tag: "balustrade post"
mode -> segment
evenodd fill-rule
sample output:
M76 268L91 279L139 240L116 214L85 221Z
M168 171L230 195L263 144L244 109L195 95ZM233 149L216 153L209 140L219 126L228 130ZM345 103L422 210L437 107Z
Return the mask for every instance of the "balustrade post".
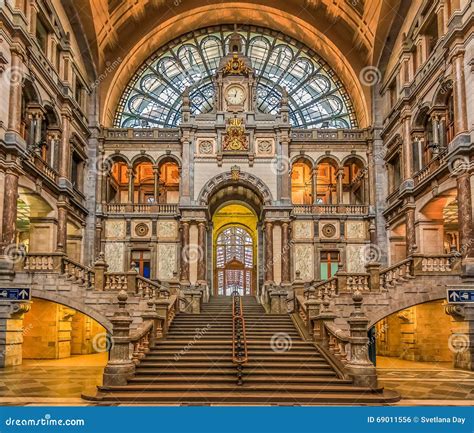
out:
M355 292L352 297L354 304L354 309L348 320L350 331L351 357L346 367L350 375L353 379L355 386L361 386L373 388L377 388L377 375L375 367L369 360L368 349L369 344L368 331L369 319L362 310L362 305L363 297L360 292Z
M371 292L376 292L380 290L380 273L381 263L371 262L366 265L366 270L369 275L369 288Z
M314 322L318 324L317 328L319 328L319 343L325 348L329 349L329 335L325 328L325 323L333 324L336 317L337 317L331 309L330 300L328 296L324 296L323 300L318 302L320 302L319 314L314 317Z
M132 361L130 355L130 328L132 320L126 308L128 294L122 289L117 296L118 302L118 307L112 319L112 339L113 343L110 352L109 360L104 370L103 379L104 386L119 386L127 384L127 379L134 373L135 365Z
M137 291L137 279L138 273L136 269L136 266L135 262L132 262L129 270L127 273L127 292L130 293L135 294Z
M288 291L280 289L269 290L270 302L270 306L271 314L288 314L288 305L287 301L288 295Z
M105 273L107 272L108 266L105 260L105 256L103 252L100 252L98 257L94 264L95 282L95 289L99 291L103 291L105 287L106 279Z

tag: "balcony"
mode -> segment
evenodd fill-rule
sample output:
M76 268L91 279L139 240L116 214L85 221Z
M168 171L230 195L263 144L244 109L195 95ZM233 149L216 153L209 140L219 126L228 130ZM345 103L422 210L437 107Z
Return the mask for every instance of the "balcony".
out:
M444 167L446 164L448 159L447 156L447 151L445 148L442 152L435 157L424 167L413 176L414 182L415 187L422 183L426 179L428 178L440 168Z
M41 173L51 180L52 182L56 183L58 182L59 174L43 160L40 156L33 152L29 153L27 161L33 166Z
M144 214L148 215L152 214L167 215L174 215L178 214L178 204L131 204L125 203L123 204L107 204L106 207L107 212L109 215L130 214Z
M321 215L367 215L369 212L369 205L357 205L341 204L339 205L295 205L293 211L293 215L314 215L312 214Z

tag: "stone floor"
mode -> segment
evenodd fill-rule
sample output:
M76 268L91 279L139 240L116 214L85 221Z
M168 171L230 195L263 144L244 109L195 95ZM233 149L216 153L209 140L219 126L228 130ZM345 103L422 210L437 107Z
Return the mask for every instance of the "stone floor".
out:
M82 392L92 390L101 383L103 368L107 361L106 353L97 355L77 356L60 360L26 360L22 366L0 370L0 405L89 405L79 397ZM426 363L379 357L376 361L381 385L388 389L397 390L402 396L401 405L474 405L474 373L452 369L449 363Z

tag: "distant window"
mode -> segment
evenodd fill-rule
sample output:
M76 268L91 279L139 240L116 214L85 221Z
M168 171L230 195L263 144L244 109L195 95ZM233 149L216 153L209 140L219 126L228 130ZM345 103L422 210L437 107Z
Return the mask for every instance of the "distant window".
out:
M132 260L135 264L135 268L138 273L145 278L151 278L151 256L150 251L132 251Z
M36 38L39 45L42 51L46 54L47 52L47 47L48 33L47 28L43 21L39 18L37 18L36 29Z
M339 260L340 262L339 252L335 251L322 251L320 257L320 274L321 280L326 280L331 278L335 275L339 268Z

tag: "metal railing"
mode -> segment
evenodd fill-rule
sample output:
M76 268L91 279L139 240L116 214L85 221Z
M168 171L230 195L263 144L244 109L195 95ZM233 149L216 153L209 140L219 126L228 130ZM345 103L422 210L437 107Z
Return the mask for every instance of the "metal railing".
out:
M232 355L233 362L237 368L237 385L239 386L243 385L243 366L248 362L248 356L245 321L241 295L237 292L233 292L232 297L232 316L233 320Z

